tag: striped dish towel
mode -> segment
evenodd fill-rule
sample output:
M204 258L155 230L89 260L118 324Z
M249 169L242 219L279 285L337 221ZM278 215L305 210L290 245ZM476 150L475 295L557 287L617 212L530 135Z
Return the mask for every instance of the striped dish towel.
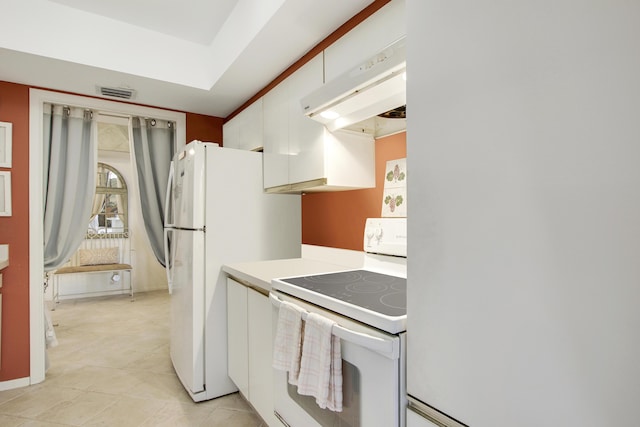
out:
M298 377L300 369L302 326L302 309L285 301L282 301L279 309L276 336L274 341L273 364L273 368L280 370L289 372L289 383L293 385L297 384Z
M300 369L298 380L298 393L302 395L309 395L316 398L316 402L320 408L338 412L342 412L342 363L340 339L331 333L335 322L314 313L308 313L305 326Z

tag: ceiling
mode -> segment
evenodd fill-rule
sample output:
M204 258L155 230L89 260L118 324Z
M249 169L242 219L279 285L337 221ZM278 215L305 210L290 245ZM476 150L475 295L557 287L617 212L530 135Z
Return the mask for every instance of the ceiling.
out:
M226 117L346 21L370 4L373 0L110 0L11 0L4 3L0 28L0 80L93 96L97 96L99 86L134 89L134 96L130 102L220 117Z

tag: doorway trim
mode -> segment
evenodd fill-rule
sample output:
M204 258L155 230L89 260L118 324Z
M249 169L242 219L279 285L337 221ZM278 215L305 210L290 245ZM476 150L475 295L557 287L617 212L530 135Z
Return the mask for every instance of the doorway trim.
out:
M45 363L46 355L44 317L44 297L43 280L44 276L43 239L43 176L42 172L43 152L43 103L53 103L86 108L102 112L124 115L148 117L176 122L177 147L182 147L186 142L186 113L107 100L38 89L30 88L29 115L29 277L30 358L30 369L29 384L37 384L45 380Z

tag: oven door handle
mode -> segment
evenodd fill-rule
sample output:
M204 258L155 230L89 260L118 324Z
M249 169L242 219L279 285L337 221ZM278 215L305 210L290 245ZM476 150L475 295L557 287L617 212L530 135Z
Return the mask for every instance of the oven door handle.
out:
M382 338L373 336L365 333L357 332L339 325L335 324L332 330L332 334L345 341L376 352L390 359L394 360L399 358L400 348L399 337ZM271 292L269 297L273 306L279 308L283 301ZM305 320L309 312L303 310L302 319Z

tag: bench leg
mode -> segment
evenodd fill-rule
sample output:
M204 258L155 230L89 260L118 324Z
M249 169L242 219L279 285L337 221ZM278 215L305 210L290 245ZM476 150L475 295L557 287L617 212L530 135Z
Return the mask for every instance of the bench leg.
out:
M52 291L53 295L53 303L52 311L55 311L56 308L59 303L59 282L58 284L59 279L58 275L54 274L53 275Z
M131 302L133 302L135 301L134 294L132 271L130 270L128 270L129 275L130 291L130 298Z

